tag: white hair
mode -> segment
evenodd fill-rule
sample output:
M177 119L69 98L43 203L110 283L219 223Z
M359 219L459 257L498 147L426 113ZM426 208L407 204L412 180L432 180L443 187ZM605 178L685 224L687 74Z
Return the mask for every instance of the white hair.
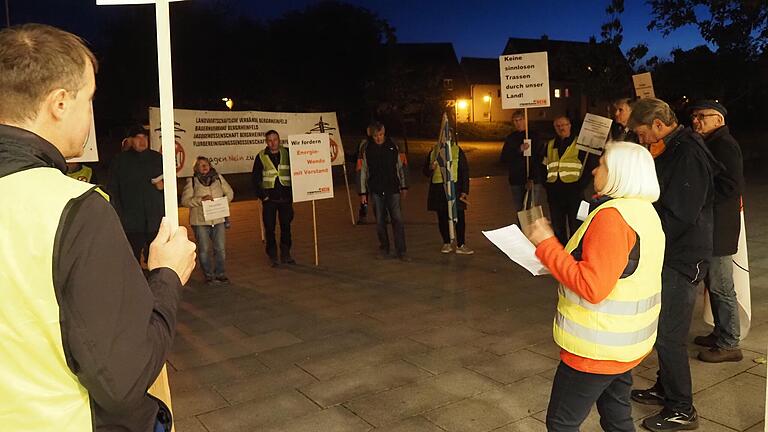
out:
M608 172L605 186L597 193L615 198L635 198L654 202L658 200L660 192L654 161L649 151L640 145L628 142L610 142L606 145L603 157Z

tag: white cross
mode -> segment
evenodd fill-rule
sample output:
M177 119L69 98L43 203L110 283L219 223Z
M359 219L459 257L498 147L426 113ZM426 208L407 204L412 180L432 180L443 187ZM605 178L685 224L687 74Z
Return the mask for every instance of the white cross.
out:
M156 4L156 16L158 64L161 120L161 146L163 158L164 195L166 219L171 223L172 233L178 226L177 188L176 179L175 148L174 135L174 112L171 55L170 34L169 1L182 1L180 0L96 0L96 5Z

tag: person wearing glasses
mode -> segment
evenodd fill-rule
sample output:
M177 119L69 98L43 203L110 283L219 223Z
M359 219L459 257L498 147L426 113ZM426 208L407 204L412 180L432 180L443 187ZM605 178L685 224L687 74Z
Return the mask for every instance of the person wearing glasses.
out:
M744 182L742 153L738 143L731 134L725 122L726 108L716 101L704 100L696 103L691 107L693 129L704 138L705 143L714 156L725 168L723 175L729 176L735 187L730 189L716 186L714 201L713 253L710 259L706 284L710 297L715 327L709 335L696 337L693 343L710 349L699 353L698 358L705 362L716 363L742 360L743 356L739 348L740 328L738 304L733 279L733 255L737 253L741 224L741 198Z

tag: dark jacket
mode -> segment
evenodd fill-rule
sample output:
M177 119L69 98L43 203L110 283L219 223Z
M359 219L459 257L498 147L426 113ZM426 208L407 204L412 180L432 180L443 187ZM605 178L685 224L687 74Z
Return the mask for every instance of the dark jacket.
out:
M525 131L514 131L508 135L504 142L500 156L500 162L508 167L508 180L511 185L524 185L527 180L533 180L535 184L543 184L546 180L546 167L542 164L546 153L546 145L540 140L532 137L531 155L529 169L529 174L526 179L526 158L520 148L525 138Z
M740 215L741 207L741 198L744 187L743 164L742 152L738 143L729 131L728 126L723 126L705 138L705 142L714 157L723 165L724 171L715 180L715 191L713 215L714 221L713 236L713 256L724 256L733 255L737 252L741 223ZM728 189L727 184L729 180L734 187Z
M266 199L276 203L281 203L292 202L292 190L291 186L284 186L277 178L272 189L265 189L262 187L263 171L263 164L258 154L255 158L252 170L252 182L256 196L263 201ZM276 168L279 164L281 155L280 152L273 154L267 150L266 153Z
M614 121L611 126L609 138L612 141L619 141L624 142L639 143L639 139L636 133L630 129Z
M431 179L433 172L431 168L430 153L427 154L423 170L424 175L430 178L430 184L427 201L427 210L432 211L447 212L447 200L444 187L444 183L432 183ZM463 150L459 147L458 179L455 180L456 196L459 208L465 209L467 204L457 198L463 193L469 195L469 189L470 185L469 178L469 170L466 156Z
M92 191L65 206L54 243L53 283L59 306L61 335L67 365L89 393L95 431L152 432L159 404L145 394L159 373L172 344L175 329L177 309L181 294L181 283L176 273L167 268L155 269L146 280L136 261L114 210L100 194ZM38 136L21 129L0 125L0 177L38 167L54 167L65 173L67 164L56 148ZM34 227L17 227L17 229L34 229Z
M714 177L713 160L700 136L690 129L679 126L676 130L664 137L665 150L655 160L656 169L661 193L659 200L654 205L659 215L666 238L665 258L664 264L682 273L692 281L699 280L706 272L706 260L712 255L712 244L714 188Z
M363 195L368 193L379 194L399 194L400 190L408 189L407 174L405 155L400 153L398 146L388 137L381 145L376 144L372 138L368 138L366 143L360 146L358 158L358 180L359 194Z
M164 204L163 192L159 190L152 184L151 180L163 174L161 153L148 149L142 152L138 152L131 150L118 154L113 161L110 168L110 177L108 187L111 202L116 210L126 232L139 232L152 233L157 232L164 213Z

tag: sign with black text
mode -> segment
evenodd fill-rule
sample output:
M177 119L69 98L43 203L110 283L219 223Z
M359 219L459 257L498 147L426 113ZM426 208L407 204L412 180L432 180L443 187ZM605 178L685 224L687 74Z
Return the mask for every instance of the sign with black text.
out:
M333 198L333 184L331 168L329 137L328 133L316 133L310 134L288 135L288 148L290 156L291 182L293 197L293 202L303 202L329 198Z
M550 91L548 71L548 61L547 52L537 52L535 53L503 55L499 57L500 63L502 109L507 109L550 107Z

